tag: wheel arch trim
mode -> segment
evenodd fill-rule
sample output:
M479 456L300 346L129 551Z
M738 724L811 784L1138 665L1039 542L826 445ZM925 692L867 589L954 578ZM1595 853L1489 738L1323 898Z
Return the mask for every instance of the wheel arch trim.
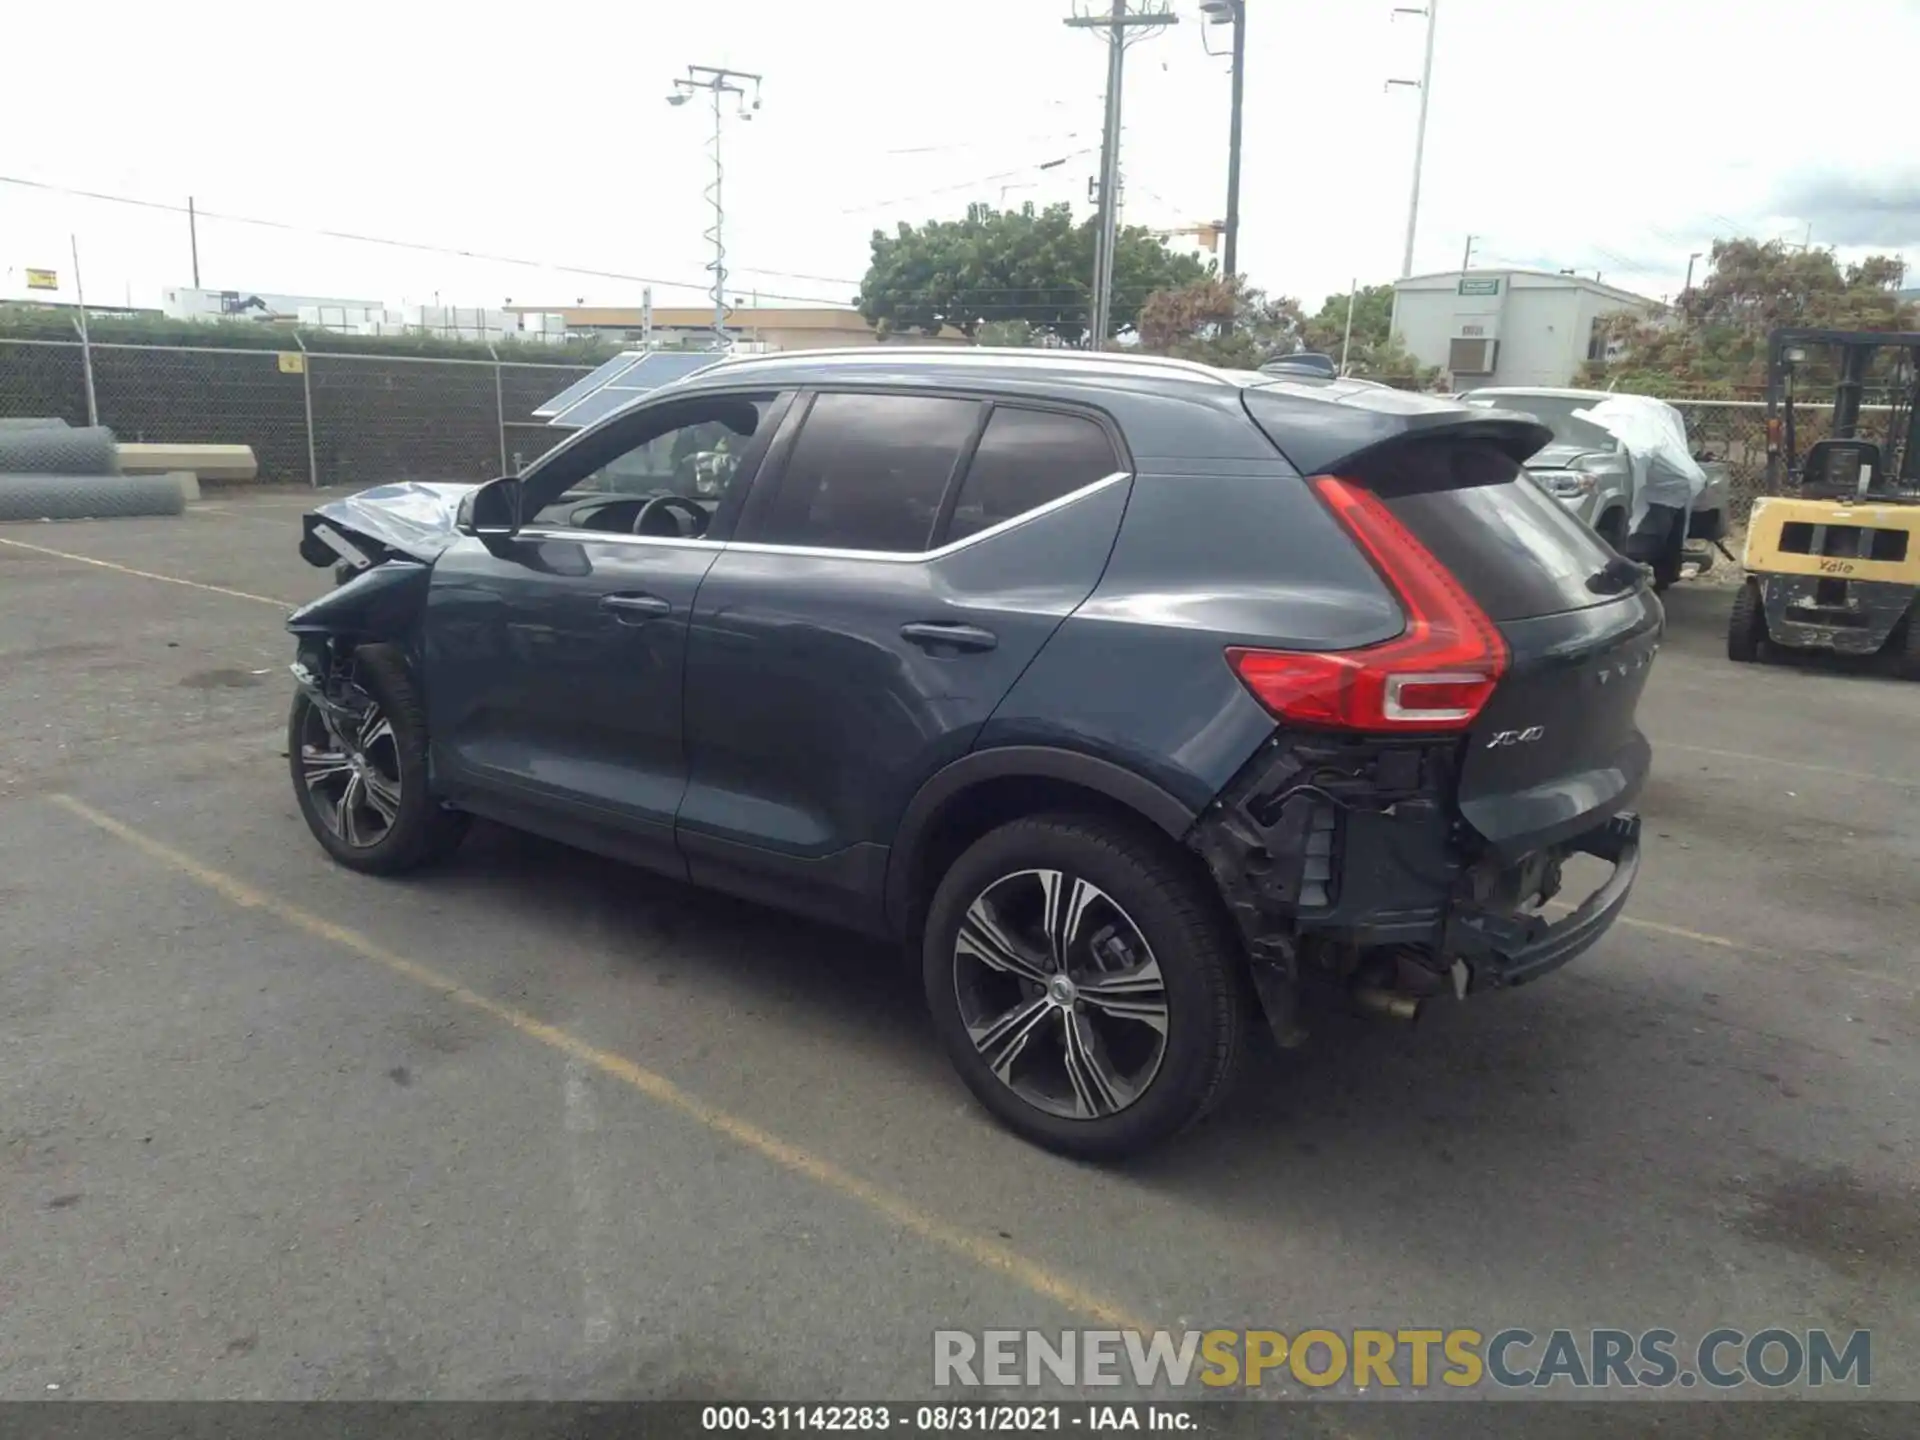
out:
M976 751L949 763L923 783L904 811L890 855L885 882L885 914L890 927L904 935L909 926L910 886L928 839L944 812L967 792L989 782L1020 778L1063 781L1094 791L1140 815L1175 840L1183 839L1193 826L1197 812L1156 783L1119 764L1076 751L1049 746L1004 746Z

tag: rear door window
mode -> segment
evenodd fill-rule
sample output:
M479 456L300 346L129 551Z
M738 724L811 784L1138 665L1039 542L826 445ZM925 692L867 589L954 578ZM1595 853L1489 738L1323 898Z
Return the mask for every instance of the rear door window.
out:
M915 553L927 550L946 489L978 425L983 402L942 397L841 392L820 394L814 401L765 510L747 538L757 542L821 548Z
M958 540L1025 513L1115 473L1120 468L1107 433L1090 418L1070 414L996 405L960 489L943 542Z
M1618 598L1619 591L1602 586L1599 593L1587 583L1615 558L1604 542L1528 479L1517 462L1489 446L1440 442L1409 446L1366 466L1360 478L1385 500L1396 517L1433 553L1495 622L1584 608Z

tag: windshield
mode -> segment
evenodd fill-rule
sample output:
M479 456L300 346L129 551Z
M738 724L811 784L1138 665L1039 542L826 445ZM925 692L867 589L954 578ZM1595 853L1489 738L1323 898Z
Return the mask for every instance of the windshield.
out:
M1493 393L1479 392L1462 395L1462 400L1469 405L1515 411L1531 415L1552 429L1555 444L1571 444L1594 450L1611 453L1618 448L1616 439L1605 429L1588 421L1576 418L1573 412L1588 409L1599 402L1593 398L1520 393Z

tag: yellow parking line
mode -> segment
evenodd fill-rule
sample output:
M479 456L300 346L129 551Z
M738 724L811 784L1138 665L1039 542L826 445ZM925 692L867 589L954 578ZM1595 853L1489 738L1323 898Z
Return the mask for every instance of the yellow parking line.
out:
M0 544L30 552L94 566L129 576L178 585L203 591L274 606L286 612L298 608L298 603L143 570L109 561L1 537Z
M1827 969L1844 971L1860 978L1905 991L1915 988L1912 984L1892 975L1829 956L1794 955L1749 941L1671 925L1627 915L1620 917L1618 923L1629 927L1718 949L1757 959L1791 963L1811 963ZM1576 906L1557 900L1543 908L1569 914Z
M911 1202L749 1122L698 1099L662 1075L515 1008L470 989L451 978L388 949L355 930L268 895L237 878L207 866L71 796L58 793L49 797L55 804L240 907L261 911L314 937L333 944L460 1005L487 1014L518 1033L593 1068L776 1163L874 1211L904 1231L988 1270L1105 1327L1147 1331L1153 1327L1122 1307L1002 1245L947 1222Z

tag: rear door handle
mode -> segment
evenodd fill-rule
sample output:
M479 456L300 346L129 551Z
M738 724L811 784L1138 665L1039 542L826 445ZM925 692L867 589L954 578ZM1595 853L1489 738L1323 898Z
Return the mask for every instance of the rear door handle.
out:
M992 632L969 625L926 622L903 624L900 632L903 638L926 649L941 647L977 652L993 650L997 645L997 638Z
M616 619L623 623L640 623L649 618L663 617L671 613L671 605L667 600L648 594L616 594L604 597L600 603L602 609L612 612Z

